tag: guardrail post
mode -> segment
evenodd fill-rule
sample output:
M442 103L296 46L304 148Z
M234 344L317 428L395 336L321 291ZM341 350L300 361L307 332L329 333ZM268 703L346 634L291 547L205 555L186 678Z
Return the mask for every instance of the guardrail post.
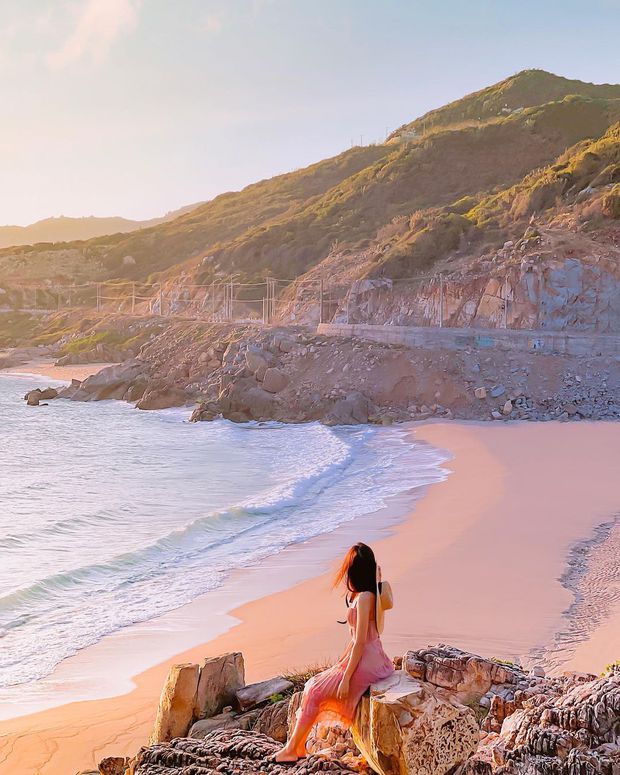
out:
M319 323L322 324L323 322L324 300L324 286L322 277L319 281Z
M439 327L441 328L443 327L444 311L444 282L442 273L440 276L440 290L439 313Z
M132 285L132 297L131 310L132 314L135 314L136 293L136 286L135 281Z
M96 306L97 312L100 312L101 306L101 290L100 283L96 283Z

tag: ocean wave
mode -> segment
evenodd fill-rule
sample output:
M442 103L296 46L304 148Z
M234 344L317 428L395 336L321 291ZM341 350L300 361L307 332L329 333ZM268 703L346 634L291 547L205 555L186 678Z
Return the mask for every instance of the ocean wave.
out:
M427 446L411 444L398 429L328 428L323 426L235 425L223 421L188 427L180 413L133 413L109 403L68 415L75 431L71 455L59 455L55 443L54 414L50 414L49 438L41 437L36 448L18 450L21 456L48 455L45 481L53 482L42 491L6 499L8 514L0 514L0 547L4 557L0 573L0 686L30 681L50 673L59 662L117 629L159 616L223 584L232 569L250 566L290 545L331 530L346 521L378 510L390 496L443 478L440 455ZM76 478L74 460L89 460ZM0 451L0 466L3 454L14 454L15 448Z

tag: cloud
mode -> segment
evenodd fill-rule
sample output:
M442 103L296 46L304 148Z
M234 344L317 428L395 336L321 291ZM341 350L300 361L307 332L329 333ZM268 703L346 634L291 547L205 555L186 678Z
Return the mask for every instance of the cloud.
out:
M143 0L81 0L76 15L72 31L61 47L48 56L48 65L54 69L60 69L70 64L86 58L94 62L102 61L118 37L123 34L132 31L137 26L140 6Z

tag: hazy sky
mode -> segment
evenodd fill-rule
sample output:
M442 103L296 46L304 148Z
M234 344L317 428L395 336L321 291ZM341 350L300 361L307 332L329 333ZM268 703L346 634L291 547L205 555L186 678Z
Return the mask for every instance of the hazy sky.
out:
M354 142L381 140L386 132L430 109L531 66L594 82L620 82L620 0L0 0L0 80L2 100L0 143L3 167L0 182L0 223L24 224L51 215L117 215L145 218L338 153Z

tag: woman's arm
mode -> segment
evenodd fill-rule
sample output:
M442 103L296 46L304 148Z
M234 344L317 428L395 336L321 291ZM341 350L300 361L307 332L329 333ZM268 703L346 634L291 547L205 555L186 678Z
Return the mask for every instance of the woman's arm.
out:
M369 592L364 592L359 597L357 604L357 616L356 629L353 642L353 647L350 654L346 670L338 688L337 695L339 699L344 699L348 695L350 679L358 665L363 653L364 646L366 642L371 611L374 600L373 594Z

